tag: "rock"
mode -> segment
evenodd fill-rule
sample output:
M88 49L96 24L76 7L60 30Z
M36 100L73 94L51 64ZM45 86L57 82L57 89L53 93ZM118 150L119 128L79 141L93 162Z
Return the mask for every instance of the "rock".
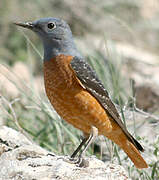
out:
M156 112L154 111L158 112L159 103L159 99L158 90L155 91L153 87L154 87L154 85L144 84L136 87L135 88L135 92L136 102L136 106L140 109L144 110L145 111L152 112Z
M69 162L65 161L66 157L64 156L58 156L45 150L37 145L34 144L23 135L23 134L3 125L0 129L0 180L10 180L12 179L17 180L21 179L26 180L57 180L72 180L76 179L77 180L101 180L112 179L125 180L129 179L123 167L111 163L107 164L99 160L94 157L87 157L86 160L89 161L89 166L85 168L83 167L79 167L76 165Z

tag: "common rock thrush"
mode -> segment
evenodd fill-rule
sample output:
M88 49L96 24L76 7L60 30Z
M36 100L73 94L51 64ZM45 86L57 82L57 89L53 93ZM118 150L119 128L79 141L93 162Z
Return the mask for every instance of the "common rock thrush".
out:
M97 134L97 130L99 135L103 135L110 139L125 151L125 152L137 168L147 168L148 166L144 159L142 157L139 151L143 151L142 147L127 130L125 126L122 122L120 116L102 83L98 78L95 72L84 59L77 49L69 25L63 20L57 18L53 18L43 18L33 22L21 23L15 23L15 24L25 28L31 29L33 31L39 36L43 43L44 51L44 80L46 93L52 105L59 115L66 121L82 131L83 131L85 137L82 142L71 157L74 158L81 149L84 144L87 144L85 150Z

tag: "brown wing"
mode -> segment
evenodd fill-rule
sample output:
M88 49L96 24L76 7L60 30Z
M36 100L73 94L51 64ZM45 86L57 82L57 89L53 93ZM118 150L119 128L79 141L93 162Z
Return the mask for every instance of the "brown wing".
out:
M90 66L90 65L81 58L77 57L74 57L71 62L71 66L75 72L78 78L82 85L83 86L94 96L103 107L106 111L114 120L121 128L130 141L136 146L138 150L143 151L143 149L141 145L133 138L127 130L125 126L121 120L120 116L115 106L111 100L108 94L108 93L101 82L98 78L95 72Z

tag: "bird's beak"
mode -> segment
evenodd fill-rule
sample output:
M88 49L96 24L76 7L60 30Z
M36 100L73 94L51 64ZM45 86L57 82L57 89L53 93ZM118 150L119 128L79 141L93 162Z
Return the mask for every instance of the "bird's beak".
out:
M31 22L22 23L20 22L14 22L14 24L25 28L33 30L34 26L35 25Z

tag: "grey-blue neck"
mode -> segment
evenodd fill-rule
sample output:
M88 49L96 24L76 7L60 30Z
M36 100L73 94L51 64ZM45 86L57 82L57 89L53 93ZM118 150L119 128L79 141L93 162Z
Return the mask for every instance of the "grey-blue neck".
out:
M71 56L75 56L82 57L78 50L77 49L73 39L66 40L62 39L48 39L44 38L46 39L42 39L44 48L44 60L46 61L52 59L52 58L62 54Z

